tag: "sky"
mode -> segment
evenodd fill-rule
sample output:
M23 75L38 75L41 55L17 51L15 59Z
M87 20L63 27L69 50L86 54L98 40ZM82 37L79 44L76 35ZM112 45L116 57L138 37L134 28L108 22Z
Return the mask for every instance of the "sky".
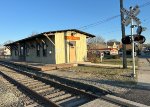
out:
M119 41L121 40L121 25L120 16L109 21L105 21L104 20L108 20L107 19L117 15L120 15L120 6L119 1L121 0L0 0L0 44L2 44L7 41L10 40L14 41L22 39L29 36L33 33L40 33L48 31L58 30L71 29L77 29L93 34L97 36L101 36L107 41L111 39L115 39ZM124 8L129 9L130 6L133 6L137 5L141 6L140 9L140 13L136 16L141 20L142 24L142 26L147 28L147 30L142 33L146 38L146 43L150 43L150 15L149 13L150 9L150 5L142 6L144 4L148 2L150 2L150 0L124 0ZM130 26L126 26L126 34L129 35L130 33ZM95 22L99 22L99 23L94 26L88 27L87 28L83 27L92 24L97 23ZM133 32L136 33L136 27ZM100 21L104 21L102 24Z

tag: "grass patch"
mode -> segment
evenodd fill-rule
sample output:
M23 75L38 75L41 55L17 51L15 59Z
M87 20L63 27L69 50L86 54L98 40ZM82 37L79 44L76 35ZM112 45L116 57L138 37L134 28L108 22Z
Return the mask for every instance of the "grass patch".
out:
M105 64L119 65L122 65L123 61L122 58L116 59L105 59L104 57L103 62L100 63ZM128 66L132 66L132 58L127 58L127 64ZM135 60L135 64L137 67L138 63L138 58L136 56Z
M83 74L87 73L90 74L92 76L97 77L103 79L107 79L117 81L123 82L127 82L133 84L131 83L135 83L135 80L132 78L131 77L132 69L126 69L116 68L112 68L106 67L108 68L104 67L106 68L102 67L92 67L78 66L79 67L74 67L70 68L70 70L75 72L78 73L85 75Z
M78 72L90 73L94 74L107 75L116 75L129 72L132 70L130 69L123 69L117 68L103 67L91 67L80 66L76 67L72 67L71 70L74 70Z
M93 63L109 64L116 65L122 65L123 64L123 60L122 57L121 57L118 55L105 55L102 62L101 61L100 57L96 57L96 56L91 57L91 59L89 61ZM131 56L127 56L127 64L128 66L132 66L133 62L132 61L132 56L130 55ZM138 57L135 57L135 65L138 66Z

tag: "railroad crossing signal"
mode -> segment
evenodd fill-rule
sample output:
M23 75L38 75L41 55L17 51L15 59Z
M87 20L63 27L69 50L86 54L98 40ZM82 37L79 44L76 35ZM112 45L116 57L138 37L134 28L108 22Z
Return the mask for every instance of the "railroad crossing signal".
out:
M131 36L124 36L126 37L122 38L122 43L125 44L131 44L132 42Z
M134 37L134 41L139 43L142 44L145 42L146 38L142 35L133 35ZM125 44L131 44L132 42L132 40L131 35L129 35L124 38L122 38L122 43Z
M140 44L144 43L146 39L145 38L145 37L141 35L142 31L146 30L146 28L145 28L141 26L140 27L141 22L140 19L139 19L136 17L139 13L140 12L139 7L140 6L136 6L132 9L131 7L130 10L131 11L129 11L124 8L121 9L121 13L122 11L126 16L126 17L122 22L123 24L127 26L131 23L131 28L133 33L133 30L134 26L136 26L136 25L132 25L134 24L130 22L135 21L138 26L137 31L136 30L137 34L135 35L134 36L132 32L132 34L127 36L123 38L122 39L122 43L125 44L130 44L135 41L136 42L140 43ZM133 35L133 39L132 37Z
M140 26L139 26L138 27L136 31L137 34L139 35L148 28Z
M121 12L125 14L126 16L126 17L123 21L122 19L122 24L125 24L123 25L128 26L131 22L131 35L129 36L125 36L127 37L122 38L122 43L125 44L132 44L132 54L133 68L133 77L137 76L136 75L135 70L135 63L134 52L134 48L135 46L134 41L138 41L140 43L144 43L145 41L145 37L141 35L140 35L142 31L143 30L139 27L139 28L137 31L138 35L136 36L133 35L134 31L134 28L136 25L134 25L133 21L136 22L136 23L138 26L140 26L141 22L139 18L135 17L139 14L139 11L140 13L139 6L135 6L134 8L130 7L130 11L127 10L123 8L122 7Z
M146 41L146 38L142 35L135 35L134 37L134 41L139 43L142 44Z
M136 6L131 10L129 11L124 8L121 9L121 13L122 12L127 16L122 22L123 24L127 26L131 23L131 19L133 19L136 23L138 25L142 24L141 23L140 19L136 17L139 13L140 12L139 7L140 6Z

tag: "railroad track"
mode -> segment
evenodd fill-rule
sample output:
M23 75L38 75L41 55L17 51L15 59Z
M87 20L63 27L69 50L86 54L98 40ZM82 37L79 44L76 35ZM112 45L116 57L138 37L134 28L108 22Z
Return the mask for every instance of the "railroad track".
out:
M56 107L63 106L67 107L78 106L84 104L97 98L98 98L97 96L90 94L87 93L70 87L69 86L65 86L61 84L48 81L44 80L45 81L41 80L40 82L40 78L35 77L31 75L26 76L26 75L21 74L17 72L1 71L1 75L5 77L6 78L14 84L18 86L23 88L25 90L29 92L29 94L33 95L38 101L42 102L44 106L49 106ZM30 102L30 104L34 105L34 102Z
M22 68L22 69L19 67L11 66L11 64L3 63L1 62L0 64L10 69L13 69L13 71L0 71L0 74L9 81L16 86L20 88L26 92L30 95L32 95L32 99L33 97L37 103L36 103L33 101L30 102L28 106L32 105L37 106L38 106L38 103L44 106L53 107L62 107L60 106L67 107L73 107L80 106L96 99L99 99L106 102L114 104L118 106L126 106L133 107L133 105L131 104L126 103L113 98L108 98L105 93L102 92L102 93L98 95L91 93L84 91L86 90L81 90L68 86L52 80L49 80L40 76L33 74L35 73L30 72L30 73L24 70L28 68Z
M146 59L150 65L150 61L147 57Z
M6 86L7 87L10 89L11 89L11 90L15 96L19 98L19 100L16 106L16 103L14 106L14 104L10 106L14 107L18 106L21 107L25 106L26 107L34 107L32 106L40 107L44 107L41 102L37 101L34 97L31 97L33 96L29 94L20 88L15 86L16 85L12 84L6 79L1 76L0 75L0 80L3 81L3 82Z

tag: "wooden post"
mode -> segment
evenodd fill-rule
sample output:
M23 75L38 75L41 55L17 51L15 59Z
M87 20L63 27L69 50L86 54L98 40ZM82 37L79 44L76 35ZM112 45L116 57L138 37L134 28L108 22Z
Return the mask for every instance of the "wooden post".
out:
M123 9L123 0L120 0L120 6L121 20L121 26L122 34L122 38L126 37L125 36L125 27L123 23L122 22L124 18L124 16L123 12L121 12L122 7ZM127 64L126 51L126 45L124 44L122 44L122 47L123 51L122 49L123 53L123 67L124 69L127 68Z
M52 38L49 38L48 34L45 33L44 36L55 46L54 42L50 39Z

